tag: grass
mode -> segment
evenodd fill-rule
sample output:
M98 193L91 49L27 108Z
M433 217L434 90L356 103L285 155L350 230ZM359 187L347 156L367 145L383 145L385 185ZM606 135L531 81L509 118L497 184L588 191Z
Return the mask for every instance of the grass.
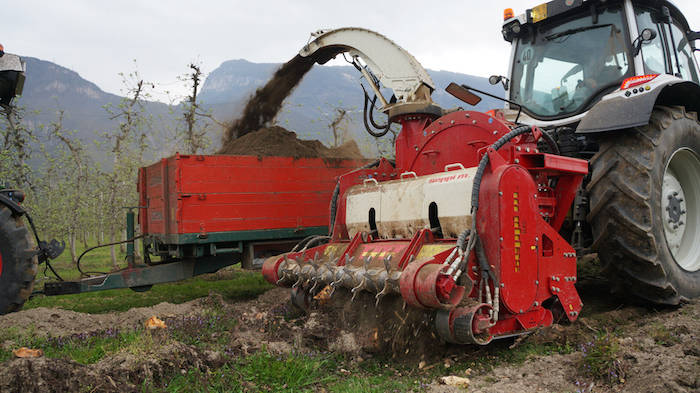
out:
M592 340L579 346L583 355L580 362L580 367L585 374L590 377L599 380L603 380L612 384L618 383L624 383L625 379L623 363L621 357L619 339L615 335L607 333L594 336Z
M235 359L215 371L208 373L196 370L180 375L176 375L161 388L170 392L185 392L198 391L221 392L262 391L274 391L297 392L314 391L314 387L318 384L326 385L331 384L339 379L335 372L338 365L343 360L342 356L325 353L293 353L285 355L278 355L265 351L261 351L243 359Z
M110 328L104 330L100 330L60 337L44 336L37 336L31 329L26 332L19 332L15 330L0 331L0 342L11 340L16 348L25 347L35 349L42 349L46 357L59 358L69 358L81 364L94 364L109 354L135 345L143 340L142 329L134 329L126 330ZM0 349L0 361L10 360L13 356L11 350Z

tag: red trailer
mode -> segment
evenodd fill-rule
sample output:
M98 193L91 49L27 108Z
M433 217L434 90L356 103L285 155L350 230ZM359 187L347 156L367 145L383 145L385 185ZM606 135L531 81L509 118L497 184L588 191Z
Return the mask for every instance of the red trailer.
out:
M144 264L135 262L133 240L127 244L127 268L118 272L96 276L76 281L62 281L45 284L45 295L59 295L128 287L136 291L148 290L153 284L179 281L241 262L243 268L252 268L255 260L261 266L266 257L289 251L303 238L329 235L330 205L338 177L367 164L369 160L358 159L183 155L177 154L139 170L138 189L140 199L139 218L144 245ZM130 210L127 214L127 238L134 239L134 213Z
M140 169L138 187L141 207L139 221L142 233L146 235L146 254L167 259L199 258L227 254L232 263L242 262L243 267L250 268L254 259L278 254L288 250L302 238L313 235L328 235L329 205L337 177L365 165L369 161L331 158L298 158L284 157L176 155Z

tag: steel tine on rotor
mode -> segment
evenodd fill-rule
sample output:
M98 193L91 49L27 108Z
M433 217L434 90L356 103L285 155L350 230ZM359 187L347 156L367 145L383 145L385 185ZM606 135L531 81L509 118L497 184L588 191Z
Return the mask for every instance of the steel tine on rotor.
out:
M382 298L388 294L389 294L388 288L389 284L390 283L386 282L385 283L384 287L381 292L377 293L375 296L376 301L375 303L375 307L378 308L379 303Z
M392 255L390 254L385 258L383 259L385 268L388 274L389 273L390 273L391 266L390 264L392 257Z
M314 283L312 287L309 291L309 293L313 294L315 289L317 286L317 285L321 280L321 279L317 277L313 277L312 280Z
M317 251L314 256L313 259L310 260L311 265L313 266L315 270L318 270L318 261L319 255L318 251Z
M330 262L324 262L324 265L334 277L340 267L337 264L339 260L339 258L335 258L337 259L330 259Z
M284 270L282 270L282 277L276 282L276 286L277 285L281 283L286 279L288 275L286 271Z
M366 277L363 277L362 280L359 285L351 289L351 291L353 294L351 301L352 303L355 299L357 294L365 284Z
M334 266L327 262L325 262L324 265L328 271L329 270L333 275L335 272Z
M302 282L303 281L303 277L300 276L296 282L292 287L292 289L296 289L295 288L299 287L299 286Z
M339 278L335 281L331 282L330 287L331 285L331 294L330 292L329 297L334 293L336 286L340 283L341 283L344 278L346 273L343 266L343 269L340 269L341 273L342 273Z
M345 269L337 269L342 273L340 276L336 281L334 281L329 285L334 286L336 285L342 281L345 275L346 274ZM335 274L334 275L335 277Z
M372 258L371 256L367 256L364 260L364 267L365 271L368 271L370 266L370 263Z

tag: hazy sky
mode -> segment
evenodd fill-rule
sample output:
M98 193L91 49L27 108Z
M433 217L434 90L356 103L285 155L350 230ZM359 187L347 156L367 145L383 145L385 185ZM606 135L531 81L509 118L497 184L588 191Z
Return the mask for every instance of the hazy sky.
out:
M51 61L75 71L107 92L120 94L124 86L119 73L130 73L137 69L143 79L155 84L158 91L174 91L174 96L185 94L176 76L184 74L190 61L199 61L205 72L211 72L226 60L241 59L262 63L282 63L292 58L308 41L312 31L344 27L365 27L387 36L412 54L425 68L465 73L480 76L506 73L510 47L500 34L503 9L510 7L519 15L539 1L505 0L368 1L302 0L124 0L117 1L81 0L24 0L5 3L0 30L0 42L7 52ZM675 0L675 4L684 12L692 28L700 31L700 18L697 0Z

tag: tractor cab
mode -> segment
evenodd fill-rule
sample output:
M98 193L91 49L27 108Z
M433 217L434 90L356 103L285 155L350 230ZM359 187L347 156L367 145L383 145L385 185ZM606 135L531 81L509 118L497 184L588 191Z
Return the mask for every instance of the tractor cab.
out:
M689 29L686 19L672 3L665 1L639 1L555 0L528 10L523 15L506 18L502 31L504 39L512 43L512 51L509 83L505 84L510 101L521 105L526 115L545 125L569 124L579 119L605 96L619 89L626 79L638 76L664 74L698 83L698 67L692 55L697 34Z
M0 58L0 106L5 107L10 106L14 98L22 94L25 78L24 74L26 65L19 56L12 54L4 53Z

